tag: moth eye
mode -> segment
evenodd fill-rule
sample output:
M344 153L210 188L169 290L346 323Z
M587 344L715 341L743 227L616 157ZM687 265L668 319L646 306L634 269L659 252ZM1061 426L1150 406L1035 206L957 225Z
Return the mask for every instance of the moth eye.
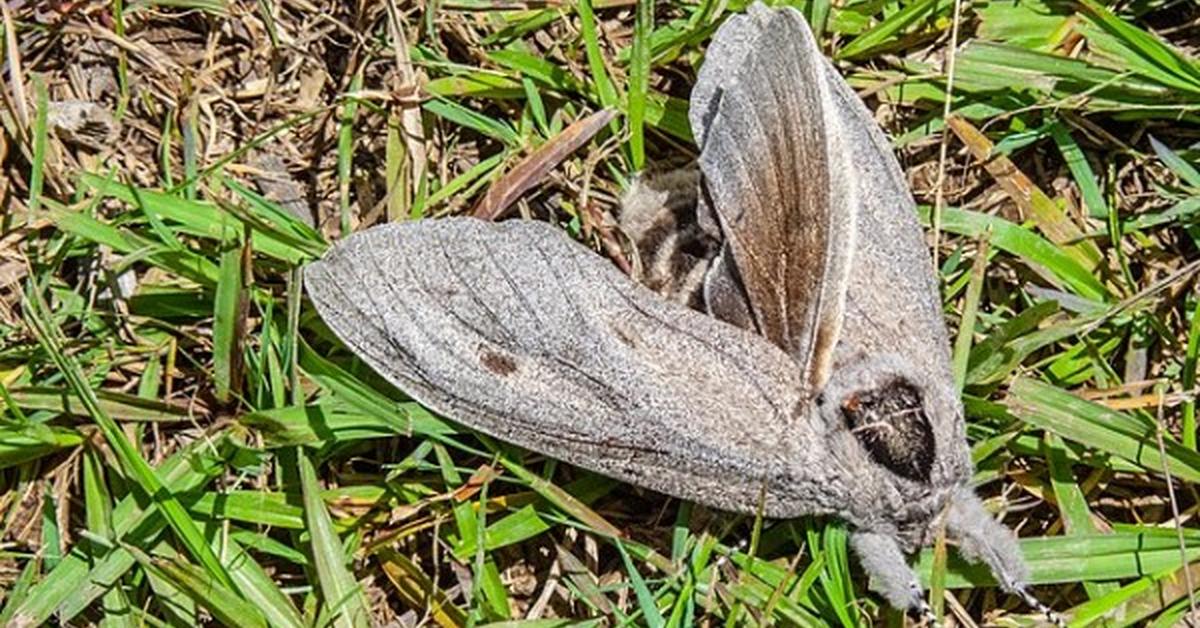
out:
M842 399L841 412L848 428L866 450L873 461L910 480L929 482L935 447L932 427L925 413L920 392L905 380L897 379L877 388L851 393Z

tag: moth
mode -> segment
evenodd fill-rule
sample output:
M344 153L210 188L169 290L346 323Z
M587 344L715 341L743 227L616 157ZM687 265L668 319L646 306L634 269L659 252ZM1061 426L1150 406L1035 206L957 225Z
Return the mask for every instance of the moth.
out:
M1028 572L1013 534L990 516L968 485L972 470L959 397L954 386L935 276L910 193L889 144L861 101L821 53L802 15L792 8L769 9L758 3L721 25L707 52L690 100L690 123L700 149L699 175L681 180L683 219L657 225L652 211L634 208L628 223L659 268L643 286L548 223L522 220L490 223L464 217L381 225L348 237L305 270L307 290L321 317L343 342L383 377L429 408L476 430L614 478L721 509L784 518L812 515L838 516L852 526L851 544L876 591L897 608L927 610L921 586L905 557L930 543L942 525L966 558L985 561L1002 587L1036 605L1026 590Z

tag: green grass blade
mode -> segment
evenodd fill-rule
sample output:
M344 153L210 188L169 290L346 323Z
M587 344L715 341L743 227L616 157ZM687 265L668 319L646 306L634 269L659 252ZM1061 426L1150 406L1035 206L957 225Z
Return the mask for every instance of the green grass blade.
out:
M37 424L12 428L0 427L0 469L14 467L43 457L62 450L80 446L84 440L83 436L74 430Z
M1030 584L1072 583L1093 580L1114 580L1160 574L1163 570L1178 568L1180 559L1178 543L1173 531L1144 527L1139 531L1059 537L1041 537L1020 539L1020 547L1031 572ZM979 563L971 564L954 552L949 559L946 586L952 588L995 586L995 582L987 566ZM932 549L922 551L914 568L926 583L933 563ZM1200 557L1199 539L1192 533L1189 545L1189 561Z
M1050 126L1051 134L1080 190L1088 215L1098 219L1105 219L1108 215L1109 210L1096 180L1095 175L1082 150L1065 126L1061 123Z
M82 464L83 468L84 499L87 525L89 531L114 541L112 521L112 499L105 481L104 466L97 451L90 447L84 451ZM118 586L105 593L101 602L105 619L105 628L134 628L136 624L133 619L131 606L123 588Z
M85 173L79 178L82 185L97 192L101 197L117 199L150 215L154 214L170 222L170 229L221 243L227 239L229 229L233 228L229 223L229 216L218 206L206 201L190 201L167 193L114 182L95 174ZM250 202L250 212L262 215L259 224L275 227L274 229L255 229L250 237L255 252L289 263L298 264L321 253L325 246L323 239L316 231L280 210L260 201L261 197L232 180L225 179L223 184Z
M50 356L101 431L125 472L159 508L179 539L214 580L225 586L232 586L229 576L205 540L199 528L174 495L163 483L113 419L104 411L75 359L62 351L49 323L48 309L40 293L31 290L25 302L30 306L25 319L41 345Z
M1164 435L1166 459L1162 458L1155 443L1156 426L1150 421L1112 410L1102 405L1085 400L1050 385L1027 378L1018 378L1011 386L1007 404L1011 412L1026 422L1060 436L1121 457L1142 467L1151 473L1161 474L1165 465L1175 479L1193 483L1200 483L1200 454L1183 446L1168 435Z
M1098 26L1117 38L1140 58L1159 71L1154 73L1156 78L1161 78L1175 86L1195 92L1200 92L1200 68L1194 60L1189 59L1151 34L1126 22L1093 0L1080 0L1080 6L1084 9L1083 13ZM1133 62L1129 57L1125 57L1124 61Z
M385 413L365 412L344 404L333 403L304 406L291 406L255 412L243 415L237 420L242 424L260 431L265 438L267 447L278 447L298 445L322 445L417 434L422 435L451 435L459 431L418 404L407 402L395 404L393 411Z
M385 548L378 553L380 564L384 573L395 588L397 595L411 607L427 611L432 619L439 625L446 628L455 628L469 625L467 614L448 600L444 592L410 559L392 550Z
M1152 148L1161 161L1184 182L1191 187L1200 189L1200 171L1194 166L1153 136L1149 140Z
M474 555L477 550L478 536L482 537L485 551L491 552L503 547L520 543L537 536L553 528L533 505L528 505L486 526L481 535L467 539L463 539L464 543L454 549L454 553L462 561Z
M59 565L34 586L29 595L15 611L13 617L30 625L40 625L56 613L61 621L70 621L108 590L112 584L135 564L134 556L119 546L101 547L85 539L76 543ZM198 441L164 461L158 471L167 490L176 493L186 493L206 484L223 471L228 445L223 438L214 443ZM113 536L119 538L134 538L152 542L168 524L156 508L144 509L139 503L140 498L131 495L123 498L112 511Z
M642 613L642 618L646 625L652 628L661 628L665 625L665 621L657 605L655 597L638 571L622 542L618 540L615 544L621 556L630 584L634 591L638 603L638 607Z
M600 48L599 39L592 0L581 0L575 5L580 19L580 29L584 44L590 75L603 108L618 108L620 98L610 77L605 62L605 58Z
M1143 625L1138 623L1189 594L1186 584L1188 580L1182 568L1144 577L1111 591L1105 595L1076 606L1069 614L1072 628L1095 625L1113 625L1120 626ZM1193 582L1200 580L1200 565L1193 563L1187 567ZM1162 615L1170 622L1169 612ZM1166 623L1165 626L1183 625L1176 623ZM1184 599L1184 609L1188 600Z
M838 57L845 59L852 59L868 55L878 48L887 44L895 39L899 33L918 21L930 19L932 16L939 15L953 5L952 0L917 0L888 16L873 28L851 40L839 52Z
M351 179L354 150L354 141L353 130L359 103L355 97L343 98L341 115L339 117L339 129L337 147L337 175L339 195L339 221L342 237L350 234L352 206L350 192ZM359 67L353 76L349 88L352 93L362 90L363 78L363 68Z
M150 557L140 550L129 548L145 569L155 573L162 579L179 588L193 601L207 609L219 621L228 626L236 626L248 628L267 628L266 619L255 605L243 599L229 588L214 580L202 569L181 559L174 559Z
M445 99L435 98L424 103L423 107L427 112L459 125L469 128L500 141L506 145L512 147L520 146L522 142L520 135L507 124L466 108L458 104Z
M637 0L635 21L629 70L629 85L627 95L627 124L629 135L629 148L632 167L634 171L641 171L645 164L645 127L651 58L650 39L654 26L654 0Z
M187 408L114 391L101 390L95 392L95 398L101 409L110 416L123 421L168 423L190 421ZM73 416L86 417L88 412L77 395L69 389L53 387L24 387L11 390L11 398L19 407L29 410L41 410Z
M130 255L137 253L143 259L177 276L186 278L206 286L215 286L219 276L218 266L209 259L193 252L165 246L126 230L119 229L80 212L69 210L47 199L46 204L49 209L49 217L56 227L88 241L107 246L119 253Z
M59 525L58 510L59 506L53 485L47 484L44 488L42 500L41 527L41 549L44 565L47 569L52 569L58 564L62 557L61 543L62 539L62 531Z
M952 208L944 208L942 215L942 229L947 232L977 238L990 232L989 241L996 248L1017 256L1045 272L1046 277L1069 288L1077 295L1100 303L1107 298L1108 291L1093 274L1060 248L1029 230L996 216ZM919 208L922 220L928 224L930 211L928 205Z
M1092 513L1087 501L1087 497L1075 479L1072 467L1065 453L1062 441L1056 434L1045 434L1044 444L1051 485L1067 535L1086 535L1100 532L1093 522ZM1114 583L1083 582L1084 587L1090 598L1099 598L1117 588Z
M956 387L961 392L966 380L971 349L974 338L976 321L988 260L989 247L987 239L982 239L977 250L971 269L969 284L963 306L963 310L958 332L953 346L952 365Z
M33 153L29 181L28 211L31 217L40 209L44 184L44 175L46 168L46 158L48 138L48 128L49 100L48 93L44 80L40 75L33 75L33 82L37 104L33 129Z
M385 187L387 198L387 221L392 222L401 221L408 217L411 211L411 183L408 178L411 171L406 168L408 157L407 148L401 136L403 132L401 116L397 110L388 114L385 155Z
M1190 304L1185 303L1184 307L1188 309L1190 321L1181 377L1181 383L1183 390L1195 390L1197 380L1197 365L1200 360L1200 299L1193 298ZM1197 450L1197 431L1196 402L1193 398L1184 402L1181 429L1182 444L1186 447L1193 450Z
M12 620L16 615L17 609L23 605L33 587L35 581L41 571L41 560L35 557L27 562L14 582L12 582L3 600L4 604L3 608L0 612L0 625L8 626L21 625Z
M332 613L334 625L340 628L360 628L367 625L369 615L359 586L352 573L347 567L347 558L341 540L334 531L332 521L321 496L315 469L305 452L298 452L297 456L307 527L309 533L315 572L327 612Z
M227 491L222 493L206 492L198 492L182 497L181 500L190 511L207 519L218 521L230 521L286 529L304 529L306 525L303 507L289 502L286 494L261 491Z
M241 329L244 320L243 311L243 249L236 235L236 230L232 230L224 245L220 257L219 276L214 301L213 328L213 377L217 400L224 403L240 392Z
M243 598L261 612L268 625L277 628L305 628L306 624L286 595L257 561L233 538L228 538L229 546L226 559L230 574Z

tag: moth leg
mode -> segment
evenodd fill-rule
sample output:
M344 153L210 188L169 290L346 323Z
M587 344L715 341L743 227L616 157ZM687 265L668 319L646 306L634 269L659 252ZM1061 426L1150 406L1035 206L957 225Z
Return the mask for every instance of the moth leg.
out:
M1024 587L1028 577L1028 572L1014 534L987 512L980 499L968 490L962 490L954 497L946 519L947 533L958 542L959 550L965 558L973 562L981 561L988 565L1002 587L1009 591L1016 591Z
M931 608L925 599L924 592L915 573L909 565L895 538L891 536L872 532L857 531L851 535L850 543L862 566L869 576L869 587L884 597L895 609L906 609L918 614L932 625L937 624Z
M984 507L981 500L970 490L963 490L958 493L952 501L946 521L948 535L957 541L960 553L966 558L974 562L982 561L988 566L1003 589L1020 597L1029 605L1057 626L1066 626L1065 620L1053 610L1035 598L1028 589L1029 573L1015 536L1011 530L994 519Z

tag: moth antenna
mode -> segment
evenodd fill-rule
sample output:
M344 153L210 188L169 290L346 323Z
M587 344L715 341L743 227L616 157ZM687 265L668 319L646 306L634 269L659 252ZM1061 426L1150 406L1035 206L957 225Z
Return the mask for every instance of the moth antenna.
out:
M932 628L942 628L942 624L929 604L922 595L916 608L922 622Z
M860 425L849 430L853 434L857 434L877 430L895 432L895 426L888 422L882 420L878 420Z
M1059 614L1036 598L1025 586L1017 586L1014 591L1027 605L1043 615L1047 620L1059 628L1066 628L1067 624L1066 620Z
M1003 589L1018 596L1028 605L1056 626L1065 627L1066 623L1063 617L1041 602L1027 588L1028 572L1015 537L1010 530L999 523L986 511L978 497L967 489L958 494L951 505L947 522L947 529L958 542L960 552L968 559L974 561L981 560L987 564Z

